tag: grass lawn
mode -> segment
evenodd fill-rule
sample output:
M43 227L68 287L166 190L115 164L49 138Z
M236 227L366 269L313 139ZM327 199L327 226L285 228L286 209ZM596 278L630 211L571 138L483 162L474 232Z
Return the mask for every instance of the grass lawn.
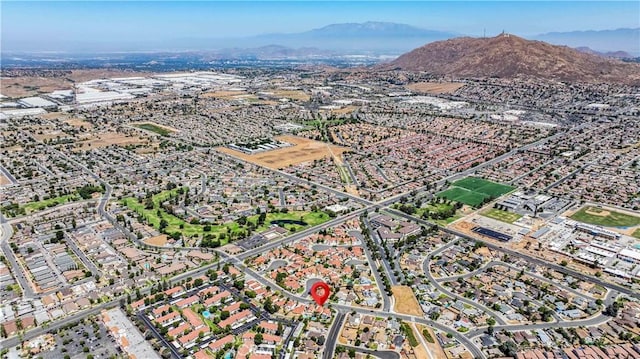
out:
M35 202L31 202L24 205L25 213L28 214L33 212L38 211L61 204L74 201L81 199L79 195L74 194L67 195L56 197L45 200Z
M448 189L437 194L438 197L443 197L453 201L460 202L474 207L478 207L482 204L489 198L496 198L513 190L513 187L489 181L475 177L468 177L454 182Z
M481 215L494 219L507 223L512 223L523 217L519 214L505 211L493 208L491 208L481 213Z
M150 123L145 123L141 124L137 124L133 126L146 130L154 132L161 135L162 136L167 136L174 131L171 131L166 129Z
M443 203L436 203L434 204L428 204L422 207L417 209L416 216L421 217L422 219L423 214L427 212L432 213L440 213L450 211L455 207L451 204ZM458 213L457 210L454 215L443 219L435 219L430 215L429 220L437 224L442 226L446 226L451 223L458 219L463 217L463 215Z
M515 187L504 185L490 181L475 177L468 177L457 181L453 183L453 186L464 188L475 192L484 194L493 198L496 198L515 189Z
M582 208L577 212L570 216L570 218L584 223L609 227L630 227L640 225L640 217L630 215L610 210L606 210L595 207L587 206ZM636 236L635 232L633 236Z
M443 197L453 201L460 202L471 206L476 207L480 206L488 196L464 188L458 187L452 187L436 195L439 197Z
M416 347L420 344L419 343L413 332L412 328L406 322L402 322L401 325L402 329L407 337L407 339L409 343L412 347Z
M438 203L434 204L428 204L419 208L415 211L417 216L421 216L426 212L439 213L447 211L453 209L453 205L451 204L441 203Z
M247 233L247 226L234 221L216 225L210 225L210 231L204 231L205 224L192 224L187 222L180 218L168 213L161 207L161 203L178 194L178 188L172 190L164 191L152 197L153 209L146 209L144 204L139 202L136 198L129 197L122 200L123 204L143 217L148 224L159 230L162 218L167 222L166 233L180 232L187 237L192 237L201 236L206 233L218 235L222 233L242 236ZM265 222L252 231L258 233L267 230L270 226L272 220L288 220L301 221L306 223L305 225L297 224L285 224L283 227L292 231L298 231L305 228L326 222L330 219L329 214L322 212L292 211L286 213L274 213L270 212L266 214ZM247 218L247 222L257 223L259 215L255 215ZM220 241L222 246L228 242L229 236L225 234L225 238Z
M636 229L632 234L633 237L640 239L640 229Z

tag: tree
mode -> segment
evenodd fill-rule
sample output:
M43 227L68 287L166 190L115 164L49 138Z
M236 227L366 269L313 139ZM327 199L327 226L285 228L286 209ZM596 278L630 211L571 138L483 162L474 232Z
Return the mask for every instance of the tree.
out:
M263 335L261 333L257 333L254 338L254 341L255 345L259 345L262 344L263 340Z

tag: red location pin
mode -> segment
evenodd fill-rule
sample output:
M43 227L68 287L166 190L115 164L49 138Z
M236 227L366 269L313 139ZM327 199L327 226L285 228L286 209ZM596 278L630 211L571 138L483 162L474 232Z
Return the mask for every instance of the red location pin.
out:
M321 306L326 302L330 295L330 289L328 285L325 283L320 281L314 283L311 288L310 293L316 303ZM319 294L317 290L322 289L323 294Z

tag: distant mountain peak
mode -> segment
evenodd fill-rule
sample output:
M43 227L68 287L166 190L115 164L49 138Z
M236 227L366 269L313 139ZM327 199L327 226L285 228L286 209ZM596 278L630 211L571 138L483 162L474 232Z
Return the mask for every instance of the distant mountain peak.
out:
M530 77L571 82L601 82L640 83L640 65L618 61L580 52L569 47L552 45L541 41L532 41L510 34L505 33L491 38L478 38L464 37L434 42L418 48L399 57L395 60L377 68L384 69L392 69L397 68L410 71L423 71L435 74L477 78L488 77L512 78L519 77Z

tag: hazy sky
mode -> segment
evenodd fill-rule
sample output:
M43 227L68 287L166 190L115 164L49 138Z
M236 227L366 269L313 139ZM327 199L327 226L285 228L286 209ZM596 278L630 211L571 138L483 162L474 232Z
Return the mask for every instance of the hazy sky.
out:
M376 21L404 23L427 29L452 31L472 35L481 35L485 27L488 35L497 33L504 29L511 33L524 36L554 31L614 29L624 27L640 27L640 1L571 1L567 2L547 1L500 1L496 2L474 1L442 1L438 2L418 1L391 2L379 1L332 2L324 1L253 2L245 1L223 2L151 1L129 2L105 1L40 2L0 0L2 43L13 45L20 42L35 43L45 41L88 42L144 41L162 39L232 37L279 32L301 32L333 23Z

